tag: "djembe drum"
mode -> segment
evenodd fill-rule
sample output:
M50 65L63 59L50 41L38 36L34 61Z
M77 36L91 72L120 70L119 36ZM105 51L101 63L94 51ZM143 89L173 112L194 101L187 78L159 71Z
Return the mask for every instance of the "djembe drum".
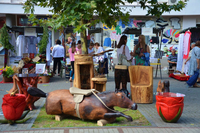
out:
M115 68L115 90L117 93L120 88L120 84L122 81L122 89L128 90L127 89L127 82L130 82L129 74L128 69L128 67L124 65L116 65Z

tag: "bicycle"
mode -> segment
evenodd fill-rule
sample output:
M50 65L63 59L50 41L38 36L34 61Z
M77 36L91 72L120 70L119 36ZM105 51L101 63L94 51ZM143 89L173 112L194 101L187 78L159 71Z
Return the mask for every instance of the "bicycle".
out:
M112 53L108 53L108 66L109 70L115 71L114 70L114 65L113 59L112 55L111 57Z

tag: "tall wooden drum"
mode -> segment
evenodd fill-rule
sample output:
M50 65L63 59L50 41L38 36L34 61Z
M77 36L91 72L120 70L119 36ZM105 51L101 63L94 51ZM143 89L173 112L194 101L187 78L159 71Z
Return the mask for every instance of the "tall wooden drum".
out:
M115 87L116 91L120 89L120 82L122 82L122 87L123 89L127 89L127 83L129 80L128 67L124 65L116 65L115 68Z

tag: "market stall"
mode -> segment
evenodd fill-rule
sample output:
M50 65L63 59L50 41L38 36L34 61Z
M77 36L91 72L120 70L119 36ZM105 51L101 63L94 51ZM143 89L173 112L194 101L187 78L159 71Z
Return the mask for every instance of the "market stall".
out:
M50 33L46 27L46 33L44 33L44 28L42 27L36 27L20 26L16 26L11 28L10 29L11 34L10 43L14 46L15 52L9 51L9 58L8 63L10 66L14 66L18 69L17 73L22 74L37 74L36 71L36 64L43 64L45 65L45 69L43 69L43 73L40 73L39 77L40 76L45 76L49 77L51 75L49 69L50 64L51 60L50 54L51 38L51 37ZM41 38L43 37L40 36L44 34L49 34L48 39L45 46L39 42L43 39ZM39 53L39 49L44 51L40 52ZM40 82L42 82L41 79Z

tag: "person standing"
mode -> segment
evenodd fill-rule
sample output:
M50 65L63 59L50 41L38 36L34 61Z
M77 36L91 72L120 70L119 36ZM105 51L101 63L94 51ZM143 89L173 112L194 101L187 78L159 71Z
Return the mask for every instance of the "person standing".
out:
M186 65L188 61L190 61L192 50L195 46L195 44L194 42L191 46L191 51L190 49L189 55L186 61L185 62Z
M76 49L76 43L74 42L73 41L70 49L69 47L68 53L69 51L70 63L71 61L72 72L71 72L69 81L72 82L72 77L74 73L74 62L75 60L74 55L77 53L78 49L77 47Z
M187 73L191 76L194 75L194 72L197 71L200 73L200 41L197 41L194 48L193 49L191 55L190 64L189 73ZM194 87L200 87L199 84L198 86L196 82L193 86Z
M53 67L53 73L56 74L55 70L56 71L57 64L58 66L58 77L60 74L61 60L63 60L64 56L64 48L61 44L61 42L62 41L58 40L56 41L56 45L53 47L52 54L54 62Z
M139 42L134 48L133 56L135 56L135 65L145 65L145 60L141 58L146 55L143 54L146 53L150 53L150 48L149 47L145 42L145 36L144 35L140 35L139 38L138 42Z
M119 42L117 46L117 52L118 64L121 65L131 66L132 65L132 61L133 57L130 55L134 54L131 52L131 54L127 45L126 46L127 42L127 37L126 35L122 35ZM129 97L129 93L127 89L127 82L130 82L129 73L128 74L128 69L124 71L125 70L121 71L119 68L115 68L115 78L116 90L115 90L116 92L120 91L125 93L127 97ZM123 61L124 60L126 61Z
M195 46L195 43L192 43L190 53L189 51L189 55L187 59L184 64L185 64L184 70L185 74L188 74L190 63L191 56L192 50Z
M126 45L127 41L127 37L128 36L124 35L122 36L121 36L120 40L117 46L117 57L119 62L119 58L120 54L124 54L126 56L126 60L130 62L130 65L128 66L132 65L132 61L133 57L131 56L132 52L130 54L128 46Z

